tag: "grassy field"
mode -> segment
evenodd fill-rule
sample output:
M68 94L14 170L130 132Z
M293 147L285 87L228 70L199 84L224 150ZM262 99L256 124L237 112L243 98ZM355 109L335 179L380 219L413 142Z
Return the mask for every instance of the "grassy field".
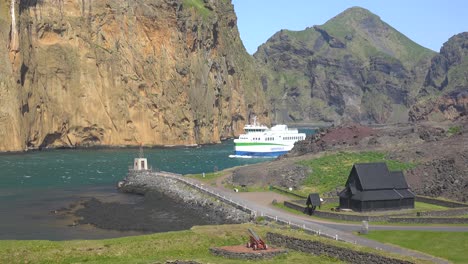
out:
M325 193L325 192L334 191L336 187L344 188L347 179L354 163L377 162L385 162L391 171L406 170L415 166L414 164L408 163L403 163L398 161L387 159L385 153L375 152L366 152L356 153L340 152L336 154L326 155L322 157L311 160L302 161L298 163L312 168L312 172L306 179L303 186L299 191L300 194L306 195L312 192Z
M239 260L216 257L209 253L209 247L244 244L248 239L247 228L252 228L263 238L267 232L275 232L304 239L316 240L333 245L362 251L388 255L382 252L315 236L300 231L287 228L278 229L270 226L247 224L234 225L200 226L184 231L163 233L141 236L102 240L83 240L54 242L50 241L0 241L0 263L127 263L156 263L179 260L192 260L203 263L239 263ZM316 256L298 252L290 251L287 255L279 256L270 260L250 261L257 263L340 263L336 260L325 256Z
M216 179L224 175L223 172L210 172L212 173L196 174L189 174L185 176L189 177L194 178L203 182L209 183L217 181L216 180Z
M468 263L468 232L440 232L418 231L390 231L373 231L364 237L376 240L381 242L395 244L407 248L427 253L431 255L443 258L453 262L454 263Z
M244 244L248 238L247 228L252 225L222 225L220 226L211 226L195 227L188 231L171 232L149 235L105 240L71 241L56 242L46 241L0 241L0 263L122 263L156 263L179 260L192 260L203 263L238 263L240 260L231 260L213 256L209 252L209 247ZM332 263L337 260L327 258L308 255L301 253L292 252L286 256L281 256L268 261L261 261L257 263L280 263L291 262L304 263L308 262L321 263ZM258 233L264 235L268 229L253 227Z

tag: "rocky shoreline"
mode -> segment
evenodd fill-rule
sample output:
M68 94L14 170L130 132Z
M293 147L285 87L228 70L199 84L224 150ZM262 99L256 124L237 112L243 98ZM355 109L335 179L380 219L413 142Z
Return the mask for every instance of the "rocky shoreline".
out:
M123 183L119 188L121 192L140 194L145 195L145 197L153 192L158 192L163 194L180 203L195 209L201 209L219 224L224 223L229 224L249 222L251 219L251 215L232 206L222 202L183 183L174 179L158 175L157 173L145 172L129 172Z
M75 224L89 224L99 228L122 231L159 232L163 232L189 229L195 225L234 224L248 222L252 219L249 214L197 190L177 180L163 176L157 173L147 172L129 172L128 176L117 186L120 192L144 196L140 202L127 204L118 202L104 202L94 198L81 202L81 207L72 213L79 219ZM166 212L164 208L171 208Z

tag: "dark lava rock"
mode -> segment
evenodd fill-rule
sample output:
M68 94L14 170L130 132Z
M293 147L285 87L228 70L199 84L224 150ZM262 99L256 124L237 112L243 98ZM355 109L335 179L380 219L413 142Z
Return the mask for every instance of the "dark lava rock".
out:
M312 135L308 135L305 140L296 142L293 149L287 154L280 158L300 156L309 153L316 153L321 151L330 150L356 145L363 139L371 136L376 133L372 128L357 124L349 124L340 126L321 129ZM373 142L368 144L374 144Z

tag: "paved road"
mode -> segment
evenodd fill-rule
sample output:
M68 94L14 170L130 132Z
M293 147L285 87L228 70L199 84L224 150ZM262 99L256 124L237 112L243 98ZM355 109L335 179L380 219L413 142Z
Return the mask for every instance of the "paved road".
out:
M265 216L270 217L279 221L286 222L323 235L340 240L397 254L407 256L428 260L435 263L450 263L444 260L419 252L413 251L395 246L385 244L356 235L349 231L355 231L360 229L359 225L336 223L327 223L323 221L317 221L305 216L301 216L284 211L275 208L269 207L255 201L255 199L246 199L237 193L212 186L204 184L194 179L166 174L166 176L175 177L183 181L198 185L203 185L203 188L238 204L243 205L256 212L257 216ZM427 227L421 226L414 227L408 226L372 226L370 230L380 230L384 229L397 230L441 230L446 231L452 229L452 227L439 227L431 226ZM461 230L450 230L452 231L468 231L467 227L454 227Z

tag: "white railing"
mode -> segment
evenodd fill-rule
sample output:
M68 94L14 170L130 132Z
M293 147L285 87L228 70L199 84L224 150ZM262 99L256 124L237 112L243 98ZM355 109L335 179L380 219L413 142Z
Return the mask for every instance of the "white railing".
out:
M351 243L356 244L356 240L351 240L344 237L341 237L337 234L329 234L319 229L314 229L307 226L306 224L295 222L294 219L286 219L279 217L276 215L268 215L261 211L257 211L251 208L244 204L238 202L209 188L206 188L204 185L195 183L180 175L168 172L161 171L156 174L171 178L195 188L215 197L224 202L235 206L238 208L251 214L255 217L260 216L272 221L282 224L287 225L291 227L304 230L306 232L320 236Z

